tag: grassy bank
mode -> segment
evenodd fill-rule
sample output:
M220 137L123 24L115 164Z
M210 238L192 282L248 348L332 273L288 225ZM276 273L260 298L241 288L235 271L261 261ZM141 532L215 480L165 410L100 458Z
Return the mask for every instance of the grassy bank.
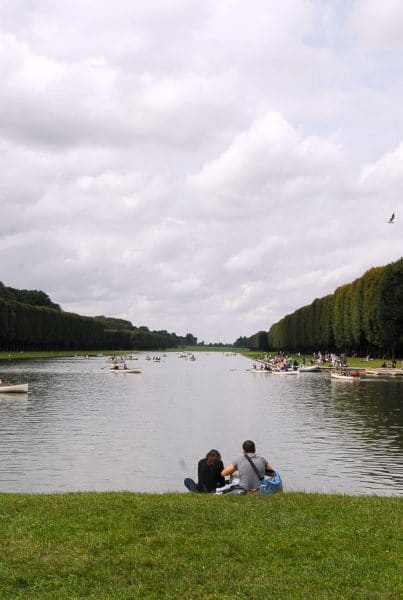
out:
M402 571L402 499L287 493L271 497L249 496L239 497L181 494L150 495L121 492L50 495L0 495L0 597L13 599L134 598L294 598L395 598L403 596Z
M102 355L106 356L122 354L126 356L138 352L133 350L101 350L97 351L79 350L61 350L59 351L55 350L53 351L24 351L6 352L4 351L0 352L0 360L34 359L35 358L57 358L81 356L88 356L93 357Z
M0 351L0 360L8 360L40 358L58 358L80 356L90 356L90 357L102 355L106 356L115 355L128 355L138 353L161 353L162 349L146 350L132 350L107 349L98 351L90 350L82 350L38 351L16 351L12 352L4 351ZM234 351L232 347L184 346L186 347L171 348L163 350L165 352L202 352L227 352Z
M381 358L377 359L371 359L367 361L364 357L347 357L346 360L348 366L354 368L363 368L361 369L370 368L380 368L385 361L390 367L391 363L391 359L387 360ZM248 358L255 360L263 360L266 353L262 352L258 352L245 350L238 350L238 352ZM296 355L291 354L289 355L292 360L297 360L301 365L301 355ZM403 368L403 359L399 358L397 361L397 368ZM309 363L309 356L306 356L307 364ZM324 366L332 366L329 362ZM276 353L272 353L273 356Z

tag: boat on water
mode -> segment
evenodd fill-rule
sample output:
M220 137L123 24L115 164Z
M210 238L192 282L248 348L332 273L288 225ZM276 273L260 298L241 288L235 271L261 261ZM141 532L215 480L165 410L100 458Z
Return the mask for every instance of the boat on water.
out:
M331 375L331 379L343 380L348 381L359 381L360 379L360 373L358 372L354 372L350 374L347 373L337 372L332 371L330 375Z
M304 365L298 368L298 372L302 373L309 372L320 372L320 367L317 365Z
M389 368L368 368L366 369L365 370L365 374L368 375L373 375L383 377L391 377L402 376L403 374L403 369Z
M113 367L115 368L111 368L110 371L112 373L126 374L135 373L141 373L141 370L139 369L132 369L119 367L119 368Z
M288 375L294 375L298 374L298 370L290 369L286 370L272 370L272 373L275 375L287 376Z
M18 384L6 384L2 383L1 385L0 383L0 393L27 393L28 391L28 383Z

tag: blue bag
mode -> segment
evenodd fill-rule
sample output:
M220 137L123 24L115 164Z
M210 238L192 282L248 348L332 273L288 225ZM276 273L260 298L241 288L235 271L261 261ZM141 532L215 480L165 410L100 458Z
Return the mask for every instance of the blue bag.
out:
M259 491L261 495L267 495L272 494L283 491L282 480L280 474L276 471L273 476L266 476L261 480L260 485Z

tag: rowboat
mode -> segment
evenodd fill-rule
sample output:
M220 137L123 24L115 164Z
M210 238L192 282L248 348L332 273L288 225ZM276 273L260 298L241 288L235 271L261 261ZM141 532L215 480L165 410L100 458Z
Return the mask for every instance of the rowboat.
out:
M17 384L13 385L9 384L0 384L0 393L6 392L7 393L27 393L28 391L28 383L23 383L25 384Z
M352 375L342 374L344 373L331 372L331 378L334 379L350 381L359 381L360 377L360 375Z
M403 375L403 369L381 368L368 368L366 369L365 370L365 374L368 375L374 375L382 377L390 377L399 376Z
M307 365L299 367L298 372L302 373L303 372L318 372L320 371L320 367L317 365Z
M281 376L288 375L295 375L299 372L296 370L291 369L287 370L274 370L271 372L275 375L283 375Z
M135 373L141 373L141 370L139 369L133 369L115 368L111 368L110 371L112 373L126 374Z

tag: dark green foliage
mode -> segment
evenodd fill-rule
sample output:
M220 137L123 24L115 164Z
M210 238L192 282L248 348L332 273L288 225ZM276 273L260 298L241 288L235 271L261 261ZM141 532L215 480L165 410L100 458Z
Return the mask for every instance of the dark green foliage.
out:
M239 348L249 348L249 338L248 338L245 336L241 336L234 342L233 346Z
M44 292L30 292L6 287L0 283L0 350L15 351L26 350L61 350L82 349L93 350L111 348L124 350L137 349L163 349L186 345L190 339L195 345L198 339L189 333L184 337L165 331L151 332L146 326L134 327L130 321L99 316L94 318L62 311L58 305L53 304ZM52 306L45 305L47 299ZM20 298L28 300L23 302Z
M260 351L267 351L269 346L268 345L268 336L267 332L263 331L260 331L250 338L249 339L250 348L251 350Z
M267 335L269 350L300 351L336 351L348 354L397 355L403 354L403 257L399 260L383 267L372 268L360 278L351 283L340 287L332 294L319 299L315 299L311 305L300 308L273 325ZM258 344L263 332L259 332L247 339L250 350L258 350Z
M384 347L391 347L393 356L396 349L403 346L403 258L401 260L388 266L388 268L383 270L379 279L378 296L378 319L380 334L380 341Z
M61 310L59 305L52 302L49 296L45 292L37 290L21 290L10 287L7 287L0 281L0 299L13 300L34 306L41 306Z
M191 333L187 333L185 337L185 345L189 346L193 346L197 345L197 338L192 335Z
M373 268L365 274L363 278L362 317L364 338L372 347L379 347L381 344L378 314L379 308L379 281L382 270L381 268Z
M130 321L121 319L102 316L95 316L94 319L103 324L106 329L131 329L134 327Z

